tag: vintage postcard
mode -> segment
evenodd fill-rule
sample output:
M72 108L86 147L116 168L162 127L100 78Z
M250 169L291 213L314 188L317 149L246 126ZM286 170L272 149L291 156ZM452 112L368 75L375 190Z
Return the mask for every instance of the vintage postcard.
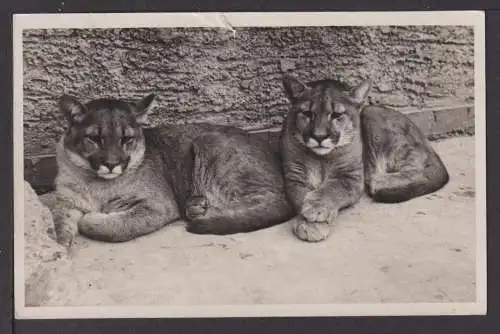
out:
M108 318L435 315L486 314L486 234L485 37L483 12L383 12L39 14L13 15L14 56L15 318Z

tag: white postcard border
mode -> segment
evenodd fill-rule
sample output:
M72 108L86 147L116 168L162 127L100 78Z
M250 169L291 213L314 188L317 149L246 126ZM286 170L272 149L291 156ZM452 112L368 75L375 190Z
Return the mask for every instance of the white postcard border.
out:
M14 265L15 317L19 319L96 318L230 317L309 316L363 316L450 315L486 314L486 151L485 54L485 28L484 11L416 11L412 12L302 12L230 13L121 13L39 14L16 14L13 18L14 109L13 114L14 164ZM24 29L115 28L221 27L234 31L235 27L332 26L367 26L372 25L450 25L473 26L475 34L475 143L476 205L476 303L419 303L292 305L256 305L164 306L82 307L25 307L24 302L24 201L23 115L23 80L22 33Z

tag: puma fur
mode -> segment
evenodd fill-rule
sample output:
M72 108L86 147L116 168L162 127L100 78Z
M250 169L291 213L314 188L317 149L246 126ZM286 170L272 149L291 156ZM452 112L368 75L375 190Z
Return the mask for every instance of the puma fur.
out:
M380 202L400 202L438 190L446 184L449 178L445 166L416 125L401 113L382 106L363 106L371 87L371 82L367 80L352 88L336 80L322 80L305 83L290 75L285 75L283 82L285 91L291 103L291 107L282 128L281 143L286 194L298 215L292 219L294 235L303 240L313 242L325 240L330 234L339 211L358 202L365 187L372 198Z
M60 100L60 109L66 116L69 125L57 147L58 174L56 178L55 204L52 208L58 242L70 247L76 234L80 233L92 239L114 242L123 242L153 232L178 219L186 219L189 232L223 234L251 231L271 226L291 218L293 211L286 199L278 152L265 141L251 136L245 131L231 127L202 124L167 126L151 129L143 128L141 124L155 96L150 95L137 102L127 102L117 99L98 99L82 104L74 97L64 95Z

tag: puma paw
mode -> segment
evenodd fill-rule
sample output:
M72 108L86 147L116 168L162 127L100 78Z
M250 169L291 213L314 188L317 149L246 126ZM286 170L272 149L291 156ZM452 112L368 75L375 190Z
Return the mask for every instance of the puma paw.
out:
M102 213L109 214L109 213L125 211L131 208L141 202L142 200L137 197L133 195L129 197L119 196L113 198L103 205L102 209Z
M318 203L304 202L301 212L301 215L309 222L332 223L338 214L338 210L325 205L322 205Z
M98 212L89 212L83 216L78 225L78 231L83 235L87 236L91 236L95 235L99 231L103 229L106 224L106 221L111 217L119 214L115 212L109 214Z
M293 224L293 233L301 240L308 242L319 242L328 238L332 231L333 224L324 222L309 222L303 219L298 218Z
M208 202L205 196L193 196L188 199L186 203L185 212L186 218L190 220L194 220L195 219L203 216L206 214L208 207Z

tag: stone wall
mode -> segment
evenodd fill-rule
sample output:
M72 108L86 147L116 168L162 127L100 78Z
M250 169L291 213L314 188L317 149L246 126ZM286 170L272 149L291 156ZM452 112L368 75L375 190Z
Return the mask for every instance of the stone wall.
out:
M375 83L371 96L371 101L384 103L399 108L423 108L471 103L473 99L473 29L466 27L345 27L237 28L235 33L224 29L205 29L195 28L159 29L27 30L24 34L24 113L25 155L53 153L56 140L64 127L56 108L57 98L64 93L74 94L84 100L105 96L114 96L129 99L137 99L151 92L157 92L158 103L151 116L151 125L200 121L234 124L249 129L260 129L280 126L288 105L279 79L284 71L291 71L305 80L333 77L354 84L363 78L372 78Z

